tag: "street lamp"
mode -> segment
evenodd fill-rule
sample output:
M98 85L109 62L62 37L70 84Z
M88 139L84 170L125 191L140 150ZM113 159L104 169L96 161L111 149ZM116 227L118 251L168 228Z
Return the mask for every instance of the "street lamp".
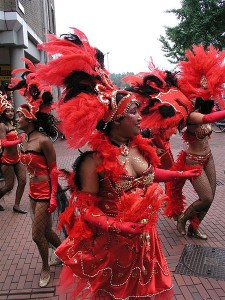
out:
M108 52L103 55L106 56L107 64L107 69L109 72L109 57L108 56L110 52Z

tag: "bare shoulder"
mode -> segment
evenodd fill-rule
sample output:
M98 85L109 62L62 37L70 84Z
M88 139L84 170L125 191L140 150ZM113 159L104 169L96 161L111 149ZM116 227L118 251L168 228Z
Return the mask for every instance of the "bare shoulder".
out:
M38 132L38 138L40 143L45 143L43 144L48 143L52 144L51 139L46 135L40 132Z
M191 112L188 117L188 122L192 124L201 124L202 120L204 115L199 112L195 111L193 112Z
M6 125L4 123L0 123L0 130L2 131L6 131Z
M90 172L96 170L97 166L101 163L101 160L97 154L93 152L88 153L84 154L84 158L83 158L81 163L80 164L80 171L83 172Z

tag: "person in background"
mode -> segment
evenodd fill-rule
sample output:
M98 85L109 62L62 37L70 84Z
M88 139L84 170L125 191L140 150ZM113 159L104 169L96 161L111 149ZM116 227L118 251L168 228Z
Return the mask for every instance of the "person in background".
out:
M188 116L188 113L192 111L193 107L192 102L179 90L177 82L176 74L169 71L164 71L156 68L152 61L150 61L149 66L150 72L141 72L137 74L125 76L122 80L124 82L129 86L126 90L134 92L140 101L141 105L140 109L143 120L142 123L143 128L143 133L147 133L147 130L149 130L152 143L156 146L158 155L161 163L160 167L164 169L171 169L174 161L173 155L170 146L170 137L184 126Z
M20 149L20 159L22 164L26 166L29 177L29 195L32 213L32 239L36 244L42 260L42 266L39 283L40 288L48 285L50 278L49 243L55 248L59 246L61 242L58 236L52 228L51 212L52 214L57 207L57 201L56 197L58 184L58 174L56 162L56 154L52 143L49 137L55 136L56 124L56 118L50 113L53 107L53 98L51 92L50 87L42 84L37 75L35 67L28 59L24 59L29 68L14 70L13 74L24 72L20 82L18 77L11 85L11 89L21 91L28 103L20 105L17 111L17 123L18 129L23 130L26 135L22 142Z
M215 195L216 187L216 173L215 166L209 142L212 131L211 123L218 121L225 118L224 101L222 98L223 84L225 81L225 67L224 63L225 51L220 52L211 45L205 50L202 44L198 46L194 45L192 50L186 51L186 60L180 62L180 72L178 82L180 88L187 97L192 100L195 109L189 114L186 125L186 129L183 134L183 138L186 145L186 149L181 151L175 164L173 170L187 170L194 167L198 167L202 169L201 175L191 182L197 194L198 199L194 201L185 209L184 208L182 189L184 182L168 183L168 195L176 206L182 206L183 210L180 214L172 213L171 215L176 215L177 221L177 230L183 236L187 234L188 236L206 240L208 236L198 227L206 215L211 205ZM217 112L214 111L215 99L222 110ZM190 221L187 231L186 226L187 221Z
M88 143L88 151L81 154L74 166L74 170L69 177L69 181L71 188L71 196L70 203L64 213L60 215L60 224L67 227L68 237L56 250L56 255L62 260L64 265L60 278L60 295L73 289L72 299L78 299L82 291L84 299L89 294L93 297L104 297L104 299L152 298L157 299L172 299L173 295L171 276L161 246L156 227L158 212L165 197L158 183L161 181L174 180L179 177L190 178L200 175L199 169L180 173L156 168L159 162L154 148L149 145L150 140L140 136L141 120L139 109L139 103L134 94L127 91L117 89L113 84L96 57L96 51L89 44L85 35L78 30L74 29L74 35L63 35L63 40L55 37L51 41L40 46L52 55L54 50L61 54L55 61L41 67L39 71L48 83L62 85L65 89L57 110L59 119L62 123L62 130L70 146L77 149ZM79 58L79 60L73 60L73 56Z
M14 186L15 176L16 176L18 184L16 189L15 202L13 208L13 212L24 214L28 212L20 208L21 199L23 195L26 182L26 172L24 167L20 162L18 150L17 146L22 142L23 135L19 135L17 131L15 126L14 119L15 115L13 106L11 104L7 99L7 95L0 93L0 128L1 150L1 155L0 159L1 165L1 170L5 183L0 189L0 198L3 198L6 194L12 190ZM0 211L5 211L4 207L0 204Z

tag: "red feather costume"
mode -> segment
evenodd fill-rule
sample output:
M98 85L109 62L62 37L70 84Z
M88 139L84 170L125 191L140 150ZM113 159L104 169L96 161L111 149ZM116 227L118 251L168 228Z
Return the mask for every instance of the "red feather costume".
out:
M179 87L184 94L192 101L194 102L196 98L200 97L205 101L212 99L219 105L221 109L224 109L224 101L223 97L224 89L223 85L225 81L225 65L224 61L225 57L225 51L220 52L211 45L205 51L203 45L194 45L192 50L186 50L186 56L187 60L179 62L180 72L178 80ZM169 217L176 218L184 212L185 204L185 197L182 192L182 190L186 180L180 179L175 182L170 182L166 183L168 199L169 199L165 213ZM195 167L203 168L204 169L211 155L211 151L206 155L196 155L185 151L181 151L172 169L175 170L186 170ZM197 143L205 138L208 139L212 131L208 125L203 123L201 127L197 128L195 132L190 132L186 129L183 135L184 142L188 143L190 145L193 143ZM199 223L199 214L195 214L190 220L193 227L198 229ZM197 163L192 166L186 163L187 158L191 159Z
M76 148L81 147L87 142L93 158L98 157L102 162L96 167L96 172L104 175L99 182L99 193L93 194L83 192L77 186L73 186L70 203L66 210L60 217L60 225L66 226L69 236L56 251L57 256L63 261L64 267L60 277L60 283L61 293L68 292L72 284L73 298L77 299L82 291L82 299L90 293L93 300L97 296L106 299L126 299L134 297L140 299L172 299L172 280L161 246L156 228L157 215L165 198L160 187L157 183L153 183L155 166L159 163L155 150L149 144L149 140L138 135L129 143L129 148L138 150L148 164L147 170L137 177L130 176L118 157L126 154L121 148L113 145L106 134L95 131L96 126L102 119L106 128L110 122L124 117L130 106L137 101L133 94L126 91L118 91L110 80L106 71L100 64L96 56L96 49L89 46L86 36L75 28L74 35L66 36L66 40L61 39L51 36L49 42L39 46L51 55L58 54L57 58L44 66L40 66L40 76L49 83L60 86L65 88L58 106L58 115L62 122L62 131L71 147ZM98 216L107 220L113 218L115 222L122 224L128 221L133 222L147 221L148 242L142 240L141 235L132 235L110 226L104 229L86 220L86 211L98 222ZM124 96L117 104L117 94ZM100 215L96 214L96 209L101 211ZM81 92L77 92L77 86L81 88ZM76 177L76 173L72 175Z
M128 75L121 80L128 84L136 94L141 104L142 117L141 128L149 128L151 133L152 143L158 148L164 150L163 154L160 154L161 168L166 169L170 169L174 162L172 153L170 147L170 138L176 131L178 127L180 128L185 126L186 119L193 108L192 103L177 87L175 74L171 73L170 77L172 77L174 82L169 82L169 72L160 70L154 66L153 62L149 63L150 72L142 72L135 75ZM172 115L164 115L159 112L163 108L170 108L174 111Z

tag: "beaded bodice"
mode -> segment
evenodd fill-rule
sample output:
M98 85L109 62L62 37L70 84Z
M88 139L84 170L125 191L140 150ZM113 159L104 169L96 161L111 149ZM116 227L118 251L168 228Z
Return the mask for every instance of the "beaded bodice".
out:
M150 165L147 170L145 170L141 176L137 178L127 175L121 175L119 182L113 182L108 178L104 178L100 180L100 190L99 194L100 198L105 200L99 202L99 206L106 214L111 215L116 215L117 211L117 203L123 193L129 193L135 189L141 189L144 191L150 185L151 185L154 179L154 171L152 165Z

